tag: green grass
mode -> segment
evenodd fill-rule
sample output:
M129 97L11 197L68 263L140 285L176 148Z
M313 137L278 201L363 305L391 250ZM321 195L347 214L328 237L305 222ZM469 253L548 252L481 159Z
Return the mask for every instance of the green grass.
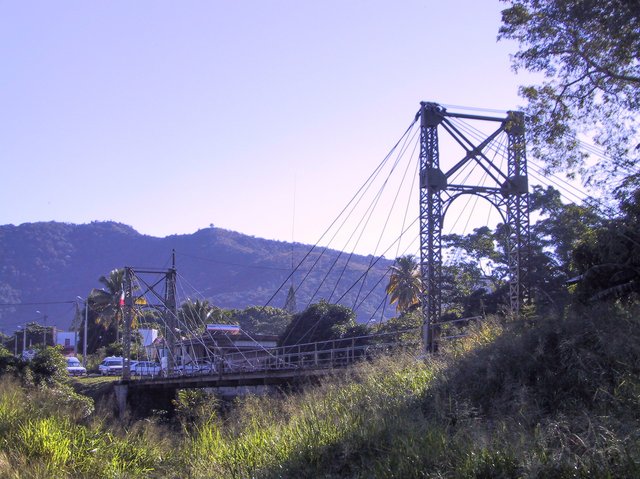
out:
M63 477L289 478L309 477L320 478L520 478L640 477L640 321L637 309L612 307L563 319L511 323L494 319L470 328L470 336L444 348L440 355L425 362L416 359L417 352L384 357L339 373L302 392L271 397L246 397L224 412L204 393L185 393L180 396L177 419L171 423L160 417L138 422L118 422L103 410L90 416L79 414L77 398L61 399L61 393L45 389L29 390L9 381L0 382L0 477ZM88 389L106 387L112 379L90 378L79 381Z

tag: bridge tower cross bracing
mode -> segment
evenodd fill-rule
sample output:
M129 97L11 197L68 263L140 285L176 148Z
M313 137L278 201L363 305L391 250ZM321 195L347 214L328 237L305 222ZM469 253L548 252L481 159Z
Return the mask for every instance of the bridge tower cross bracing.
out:
M422 102L418 113L421 117L420 155L420 265L423 287L421 297L423 313L423 344L426 351L433 352L437 343L434 338L435 326L440 322L442 305L442 244L441 239L444 216L448 207L455 199L464 194L476 195L486 199L500 212L507 229L507 250L509 277L509 302L511 313L517 315L529 298L528 278L530 241L529 230L529 202L524 119L522 112L509 112L505 118L500 118L449 112L440 105L430 102ZM445 172L441 168L438 135L440 126L465 150L465 156ZM500 126L477 145L471 140L452 122L451 118L496 122ZM493 185L454 183L456 172L472 161L483 169ZM502 133L507 133L507 171L503 171L482 151Z

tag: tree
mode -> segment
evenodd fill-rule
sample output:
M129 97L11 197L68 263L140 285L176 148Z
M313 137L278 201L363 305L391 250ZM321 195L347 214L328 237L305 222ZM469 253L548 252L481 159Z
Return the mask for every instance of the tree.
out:
M543 188L535 185L530 197L531 212L539 220L530 226L531 240L527 270L528 284L538 312L553 311L561 313L571 298L566 287L566 281L578 274L573 259L573 250L583 239L590 237L602 221L593 208L572 204L564 204L558 191L551 187ZM507 228L506 224L498 224L493 231L486 227L476 228L472 233L465 235L443 235L443 247L456 249L457 260L443 267L443 307L445 315L453 317L465 317L499 312L500 305L508 305Z
M508 275L506 247L507 234L503 224L499 224L494 231L485 226L474 229L472 233L465 235L452 234L443 236L443 246L455 252L454 259L442 267L442 277L443 319L447 320L496 313L501 305L506 303L508 298L506 292Z
M592 207L588 206L562 203L560 193L552 187L543 188L536 185L531 194L531 211L537 213L539 219L531 228L531 251L529 275L532 296L535 300L538 312L550 310L560 313L571 300L566 282L578 274L573 258L573 252L577 245L592 235L601 223L601 219Z
M421 311L415 310L390 318L388 321L381 323L375 327L373 332L376 334L383 334L396 335L399 340L404 343L414 342L418 344L421 339L422 329L424 318ZM387 340L386 336L383 341ZM389 336L391 340L394 338Z
M294 284L291 284L289 289L287 295L284 307L283 309L289 313L292 314L296 312L296 302L295 289L293 285Z
M181 306L178 312L179 325L181 328L193 333L203 333L208 322L217 323L227 323L228 321L223 318L218 308L210 304L209 300L195 300L187 299Z
M114 330L117 338L120 324L123 320L123 314L121 301L123 293L124 269L115 269L110 272L108 276L101 276L98 281L104 285L104 289L93 289L90 293L88 297L90 308L97 313L95 320L97 324L102 326L106 330Z
M268 306L261 307L259 306L251 306L241 310L235 309L228 312L230 318L233 323L239 324L242 330L249 333L280 336L291 321L292 314L284 309Z
M579 147L578 134L587 134L606 151L608 158L603 158L591 173L591 180L598 181L597 174L604 173L605 180L618 172L626 178L620 193L632 191L637 185L638 177L635 166L640 153L638 112L640 107L640 3L636 0L502 0L511 5L502 12L502 23L498 38L518 41L520 49L513 58L514 70L523 69L544 75L542 84L521 87L521 95L528 100L526 112L530 120L529 129L533 155L546 161L550 169L564 169L575 173L583 171L585 155Z
M396 307L398 312L402 313L407 312L416 308L420 305L420 297L422 289L422 285L420 267L413 255L406 255L397 258L394 264L389 268L391 272L387 286L386 291L390 298L390 304L397 303Z
M355 326L355 314L350 308L321 300L320 302L311 305L302 312L295 314L280 337L279 344L281 346L332 340L351 336Z
M578 281L575 287L577 299L582 302L589 302L607 300L622 300L626 302L637 301L640 297L640 190L636 190L633 197L621 203L622 216L605 222L603 226L595 230L578 244L573 254L576 270L580 274L576 277Z
M120 327L124 320L124 313L123 309L124 301L124 283L125 269L115 269L110 272L108 276L101 276L98 281L105 286L101 289L93 288L88 296L89 310L89 319L96 326L101 326L102 332L97 328L89 326L88 331L88 337L93 332L88 350L94 350L99 347L119 340L119 335ZM134 312L132 320L132 328L136 328L138 319L142 315L138 312Z

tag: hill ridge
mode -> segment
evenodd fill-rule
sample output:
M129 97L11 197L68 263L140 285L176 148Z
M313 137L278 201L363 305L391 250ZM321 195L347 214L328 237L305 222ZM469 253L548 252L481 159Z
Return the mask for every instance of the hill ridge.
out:
M178 274L186 281L178 292L180 302L188 297L205 299L222 308L240 308L265 304L291 272L292 248L295 263L300 262L310 249L309 245L261 238L213 226L200 229L193 233L157 237L139 233L131 226L113 221L97 221L81 224L51 221L0 226L0 320L5 333L11 334L17 326L32 321L43 322L45 313L49 324L64 329L69 328L75 313L76 297L85 297L92 288L101 287L98 278L114 269L126 266L161 269L170 267L172 249L176 252ZM318 248L308 256L292 279L297 288L297 304L302 308L310 301L340 297L369 267L371 256L352 255L343 278L334 290L334 285L347 258L338 251ZM360 322L369 321L384 300L386 281L379 281L392 262L382 258L366 276L363 291L373 291L356 311ZM280 291L269 305L283 307L286 296L286 291ZM358 296L357 287L341 303L352 307ZM323 277L334 262L336 266L323 285ZM316 265L303 284L299 283L317 261Z

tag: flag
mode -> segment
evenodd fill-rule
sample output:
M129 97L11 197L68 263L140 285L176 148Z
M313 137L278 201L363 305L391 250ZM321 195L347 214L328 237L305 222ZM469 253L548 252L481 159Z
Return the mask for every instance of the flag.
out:
M120 297L119 302L119 306L122 307L125 305L125 295L124 291L122 291Z

